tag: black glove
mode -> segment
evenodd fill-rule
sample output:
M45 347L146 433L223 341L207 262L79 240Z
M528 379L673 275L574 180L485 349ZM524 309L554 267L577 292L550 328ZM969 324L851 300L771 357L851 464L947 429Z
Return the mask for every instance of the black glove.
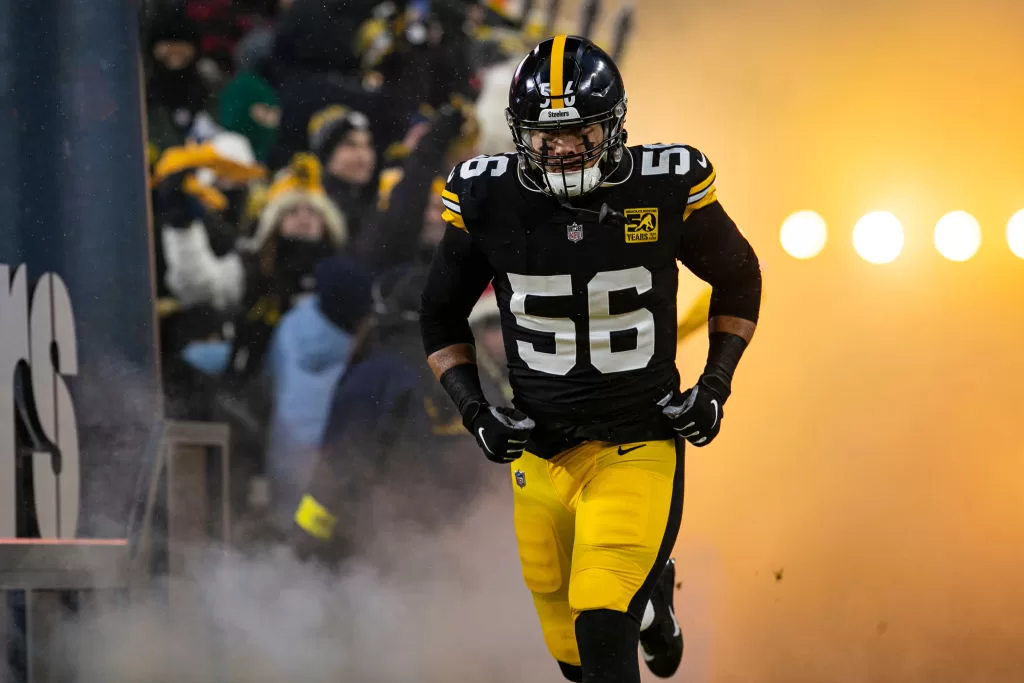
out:
M670 421L675 431L693 445L699 447L709 444L719 433L724 415L723 407L731 392L731 383L734 371L748 343L746 339L736 334L715 331L709 335L709 349L708 360L703 373L695 386L684 393L672 391L657 403L663 408L663 413Z
M488 459L497 463L509 463L517 459L522 455L535 424L533 420L520 410L507 407L499 407L483 404L474 416L467 415L463 422L474 437Z
M488 459L497 463L508 463L518 459L522 454L536 423L524 413L514 408L491 406L485 398L480 383L476 363L464 363L450 368L441 375L440 382L458 407L464 426L474 437Z
M662 412L670 421L674 430L694 446L702 447L710 443L719 433L724 415L723 406L729 392L728 387L724 387L714 378L703 376L694 387L682 393L674 390L657 403L663 408Z

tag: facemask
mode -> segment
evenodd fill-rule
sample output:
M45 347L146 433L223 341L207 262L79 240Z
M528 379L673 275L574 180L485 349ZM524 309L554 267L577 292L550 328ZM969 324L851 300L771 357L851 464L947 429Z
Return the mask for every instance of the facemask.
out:
M577 197L596 188L601 182L602 173L598 163L592 167L581 170L564 172L558 171L545 171L547 182L553 194L560 198Z

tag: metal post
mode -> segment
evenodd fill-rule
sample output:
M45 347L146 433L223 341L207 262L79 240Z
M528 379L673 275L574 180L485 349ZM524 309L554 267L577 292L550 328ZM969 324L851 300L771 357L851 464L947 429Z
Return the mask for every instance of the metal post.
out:
M4 644L2 650L2 660L0 660L0 683L15 683L9 664L10 658L10 646L12 633L11 620L11 612L8 598L9 592L5 590L0 590L0 643Z
M80 613L89 609L106 594L131 588L133 574L146 572L146 547L152 545L152 536L148 530L161 470L167 475L170 570L169 585L172 622L179 628L187 629L195 640L197 631L203 634L197 641L209 643L208 659L212 676L215 651L214 624L208 619L194 579L193 552L212 545L225 547L230 539L230 466L229 429L225 424L169 422L153 479L138 541L142 548L136 549L134 563L127 539L94 540L86 539L0 539L0 642L8 642L7 599L9 590L26 590L26 649L29 683L56 683L73 678L78 654L70 649L73 643L63 639L62 630L68 612L62 600L64 591L80 592ZM212 448L220 455L219 507L208 499L207 459ZM0 667L0 683L14 683L6 659ZM218 526L216 538L211 537L210 528Z
M216 423L168 422L166 432L167 450L169 577L169 597L172 622L175 628L185 628L194 642L206 643L205 664L210 678L214 680L215 642L215 626L208 617L203 599L196 581L195 557L211 549L212 514L217 508L208 501L207 473L207 459L210 446L218 449L221 458L220 505L220 548L225 550L230 538L229 438L230 431L227 425Z
M126 539L96 540L55 540L1 539L0 544L0 590L6 603L7 590L26 590L26 653L29 683L57 683L68 680L73 674L76 653L70 649L72 644L64 638L63 631L68 611L63 602L63 591L104 591L121 590L127 586L129 563L128 545ZM0 673L5 681L12 678L5 661Z
M26 643L28 670L28 683L57 683L64 680L66 672L66 662L61 652L60 641L61 623L65 615L60 592L50 590L36 590L27 592L26 601Z
M208 539L206 532L195 536L198 530L186 531L193 524L205 525L211 521L206 498L207 448L212 447L218 450L220 458L220 497L219 522L220 540L226 547L230 542L231 517L230 512L230 429L226 424L197 422L167 421L165 433L169 479L169 504L171 508L171 523L176 525L174 507L182 511L183 517L177 523L183 541ZM182 505L191 505L190 501L202 495L203 501L195 500L196 509L191 512L183 509ZM175 486L182 497L178 503Z

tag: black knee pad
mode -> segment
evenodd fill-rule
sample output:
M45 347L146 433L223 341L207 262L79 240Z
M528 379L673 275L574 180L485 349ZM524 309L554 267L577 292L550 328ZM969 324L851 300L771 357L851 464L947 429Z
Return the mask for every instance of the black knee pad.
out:
M639 643L639 622L626 613L609 610L582 611L575 621L576 638L582 664L583 683L641 683L637 650Z
M583 672L581 667L576 665L572 665L558 660L558 664L564 677L568 680L574 683L583 683Z

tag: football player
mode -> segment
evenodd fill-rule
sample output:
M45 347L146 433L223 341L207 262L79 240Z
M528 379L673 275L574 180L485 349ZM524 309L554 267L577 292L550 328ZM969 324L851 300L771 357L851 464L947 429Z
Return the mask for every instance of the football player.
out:
M470 159L452 169L443 194L447 227L422 296L421 327L428 362L488 459L510 465L517 542L525 583L532 594L547 647L569 681L635 683L640 680L637 646L654 674L669 677L679 665L683 643L673 611L674 565L670 558L681 520L684 443L706 447L719 432L735 369L754 332L760 308L761 272L754 251L717 200L714 167L702 151L679 143L626 147L626 91L617 66L605 52L583 37L560 35L539 44L521 61L510 87L507 117L518 152ZM705 369L693 386L683 392L676 366L678 261L710 285L709 350ZM480 294L492 281L500 309L514 408L489 404L481 387L467 316Z

